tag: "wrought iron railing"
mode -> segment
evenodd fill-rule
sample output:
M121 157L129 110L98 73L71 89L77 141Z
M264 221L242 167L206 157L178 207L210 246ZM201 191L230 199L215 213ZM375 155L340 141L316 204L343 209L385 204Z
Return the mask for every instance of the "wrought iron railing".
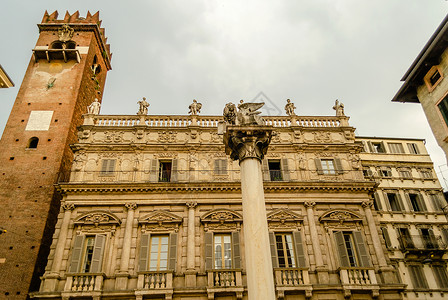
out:
M436 250L447 250L447 245L443 241L441 237L432 236L410 235L408 236L403 236L399 237L400 246L402 250L408 251L415 250L421 251L422 250L429 250L427 251Z

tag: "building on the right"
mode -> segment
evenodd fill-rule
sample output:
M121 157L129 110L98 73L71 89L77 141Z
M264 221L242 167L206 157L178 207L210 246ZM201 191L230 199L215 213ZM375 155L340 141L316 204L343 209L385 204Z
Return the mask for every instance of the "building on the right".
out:
M447 15L414 61L401 80L403 84L392 100L394 102L402 102L421 103L424 111L434 135L439 145L443 150L448 159L448 81L444 79L448 73L448 15Z
M432 167L432 163L424 144L424 140L416 139L357 137L357 142L363 143L363 150L360 154L364 176L373 178L380 184L374 194L374 206L378 216L379 228L383 237L391 264L398 272L401 282L407 284L404 295L406 299L424 298L431 295L436 299L441 299L448 288L447 262L448 254L448 227L447 218L445 214L447 206L440 184Z

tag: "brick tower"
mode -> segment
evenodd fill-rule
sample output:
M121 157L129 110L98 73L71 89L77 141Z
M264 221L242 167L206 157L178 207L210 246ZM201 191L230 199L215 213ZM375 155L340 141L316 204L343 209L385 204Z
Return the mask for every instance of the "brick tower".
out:
M87 107L96 97L101 102L107 71L111 69L110 60L111 56L104 29L100 27L99 12L92 15L88 12L86 17L80 17L78 12L71 15L67 12L63 20L58 20L58 14L56 10L51 14L45 13L39 28L39 37L0 142L0 228L8 231L0 235L0 298L13 299L23 299L27 297L28 291L39 290L39 276L43 275L61 199L53 184L67 179L73 157L72 152L69 146L77 141L77 128L82 122L82 115L87 112Z

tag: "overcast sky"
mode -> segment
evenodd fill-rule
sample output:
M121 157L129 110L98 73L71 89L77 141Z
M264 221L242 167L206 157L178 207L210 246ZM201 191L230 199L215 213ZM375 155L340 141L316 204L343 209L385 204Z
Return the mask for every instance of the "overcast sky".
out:
M334 115L332 107L336 98L343 102L351 125L357 128L357 134L363 136L424 138L436 168L447 169L444 154L436 144L420 105L394 103L390 101L401 85L400 79L448 12L448 0L309 0L271 1L211 0L107 1L29 0L4 2L0 11L1 42L0 47L0 62L15 84L14 88L0 90L0 132L2 132L21 83L38 36L37 26L46 10L50 13L58 9L61 19L67 10L72 13L79 9L82 16L99 10L112 52L112 68L107 77L101 114L135 114L138 109L136 102L146 96L150 103L149 114L187 114L189 105L194 98L203 104L202 115L220 115L226 102L242 99L250 101L262 92L270 115L284 114L283 108L288 97L296 104L298 115Z

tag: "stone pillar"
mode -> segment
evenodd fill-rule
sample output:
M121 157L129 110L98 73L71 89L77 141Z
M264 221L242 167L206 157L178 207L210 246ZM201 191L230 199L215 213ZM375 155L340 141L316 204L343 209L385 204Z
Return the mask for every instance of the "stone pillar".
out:
M362 204L364 209L370 233L377 258L381 273L383 277L383 282L392 283L398 283L394 274L395 270L393 267L388 265L383 249L375 222L372 212L371 208L373 205L373 200L365 201Z
M195 246L196 248L195 241L195 208L198 203L193 201L191 202L187 202L186 204L188 208L188 220L187 243L187 270L185 274L185 281L187 287L192 287L196 286L195 258Z
M261 168L261 160L266 153L272 134L272 128L265 126L227 126L224 141L226 145L226 153L230 155L233 160L239 159L241 170L241 182L245 249L248 295L248 300L269 300L276 299L270 248L263 184L263 178Z
M136 203L128 203L124 205L127 209L127 216L122 247L121 257L120 262L120 269L116 279L116 289L123 290L127 289L127 283L129 275L129 264L131 248L132 234L134 215L135 210L137 207Z
M318 276L319 283L325 284L329 282L329 278L328 271L325 267L323 260L320 242L316 224L315 223L314 210L315 202L308 201L304 203L307 210L307 216L312 243L316 267L316 271Z
M44 287L43 291L56 291L59 278L59 274L61 266L67 239L68 230L71 218L71 213L74 208L74 204L65 203L61 205L61 206L64 211L64 214L58 237L54 255L53 259L53 263L49 274L44 276L45 280L44 283Z

